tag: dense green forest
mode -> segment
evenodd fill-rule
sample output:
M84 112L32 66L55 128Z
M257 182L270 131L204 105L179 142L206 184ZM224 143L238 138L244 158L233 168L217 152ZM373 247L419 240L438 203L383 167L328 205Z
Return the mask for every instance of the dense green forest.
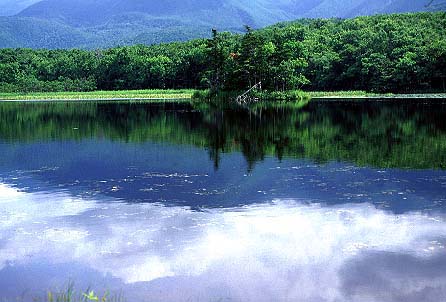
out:
M310 102L307 106L297 109L290 105L260 107L255 109L220 110L199 102L193 106L186 104L99 103L89 102L85 103L0 103L0 140L20 143L67 140L80 141L98 138L134 144L149 142L191 145L208 149L210 158L218 169L222 153L242 152L251 170L268 155L279 158L305 158L320 163L339 160L354 163L359 166L371 166L383 168L446 169L446 132L445 107L441 105L404 104L391 102L382 104L352 103L340 105L332 102L324 104Z
M301 88L308 90L362 90L378 92L423 92L446 91L446 12L385 15L347 19L306 19L284 23L254 31L247 26L245 35L213 31L212 38L148 46L141 45L93 50L56 50L0 49L0 92L120 90L125 89L170 88L210 88L218 90L240 90L261 80L265 90L291 90Z

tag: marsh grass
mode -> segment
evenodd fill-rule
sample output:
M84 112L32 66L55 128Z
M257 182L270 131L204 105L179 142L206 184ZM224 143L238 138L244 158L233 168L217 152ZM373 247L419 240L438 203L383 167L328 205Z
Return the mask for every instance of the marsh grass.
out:
M122 293L122 292L117 293L113 293L107 290L102 292L97 292L93 290L89 287L84 290L80 290L76 288L73 282L70 282L64 289L60 290L49 290L44 294L40 296L33 296L23 295L14 299L10 300L5 300L0 297L0 301L9 302L30 302L28 301L37 302L124 302L126 301Z
M306 92L309 96L313 98L320 97L357 97L378 96L391 96L394 94L388 93L385 94L381 93L381 94L369 92L358 90L359 91L353 90L351 91L312 91Z
M125 301L122 293L116 294L112 294L111 292L107 291L100 293L93 290L89 288L83 291L79 291L75 290L74 285L70 285L66 290L62 291L48 291L45 299L42 300L34 299L35 302L41 301L44 302L123 302Z
M4 93L0 92L0 100L89 100L112 99L143 99L154 100L177 99L190 99L194 91L187 89L179 89L177 90L130 90L108 91L77 92L47 92L25 93Z
M90 301L99 302L120 302L125 300L120 296L111 296L107 292L102 294L98 294L93 291L89 291L81 294L76 294L72 296L65 294L54 294L49 291L48 296L47 302L92 302Z
M306 93L313 99L336 99L334 100L343 99L350 100L373 99L389 99L387 100L402 99L412 100L421 99L446 99L446 93L411 93L407 94L383 93L377 93L362 91L311 91Z

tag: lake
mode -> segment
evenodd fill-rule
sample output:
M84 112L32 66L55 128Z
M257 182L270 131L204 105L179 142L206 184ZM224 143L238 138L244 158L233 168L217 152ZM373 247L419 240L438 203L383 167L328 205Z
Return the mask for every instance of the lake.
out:
M47 301L47 291L62 292L73 286L79 295L91 288L98 292L109 291L114 300L140 301L441 301L446 295L446 102L407 101L403 102L312 102L301 108L290 105L225 110L197 104L171 103L149 104L142 103L74 102L0 103L0 301Z

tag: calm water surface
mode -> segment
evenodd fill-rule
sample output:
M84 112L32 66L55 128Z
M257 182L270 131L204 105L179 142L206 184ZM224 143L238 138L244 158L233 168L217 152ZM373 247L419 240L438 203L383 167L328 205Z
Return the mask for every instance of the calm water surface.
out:
M225 110L183 104L53 103L0 103L0 301L44 301L47 290L63 290L72 281L79 290L90 287L100 291L122 292L128 301L441 301L446 297L446 104L384 103L340 103L314 103L299 109L290 107Z

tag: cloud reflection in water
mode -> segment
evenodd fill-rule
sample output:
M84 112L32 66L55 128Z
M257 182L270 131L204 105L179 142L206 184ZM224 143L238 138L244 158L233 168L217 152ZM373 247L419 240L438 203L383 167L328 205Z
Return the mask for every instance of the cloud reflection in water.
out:
M397 215L377 209L369 204L326 207L294 200L275 200L270 203L229 209L214 209L198 212L185 207L166 207L154 204L126 204L109 200L80 199L65 193L24 193L6 185L0 185L0 291L14 278L41 263L49 264L39 268L76 266L89 272L85 277L93 285L100 275L111 279L109 286L124 290L125 296L143 301L216 301L220 299L234 301L408 301L437 301L446 295L446 221L443 214L431 215L412 213ZM9 295L18 295L26 289L31 291L63 283L75 275L70 269L48 269L47 279L40 277Z

